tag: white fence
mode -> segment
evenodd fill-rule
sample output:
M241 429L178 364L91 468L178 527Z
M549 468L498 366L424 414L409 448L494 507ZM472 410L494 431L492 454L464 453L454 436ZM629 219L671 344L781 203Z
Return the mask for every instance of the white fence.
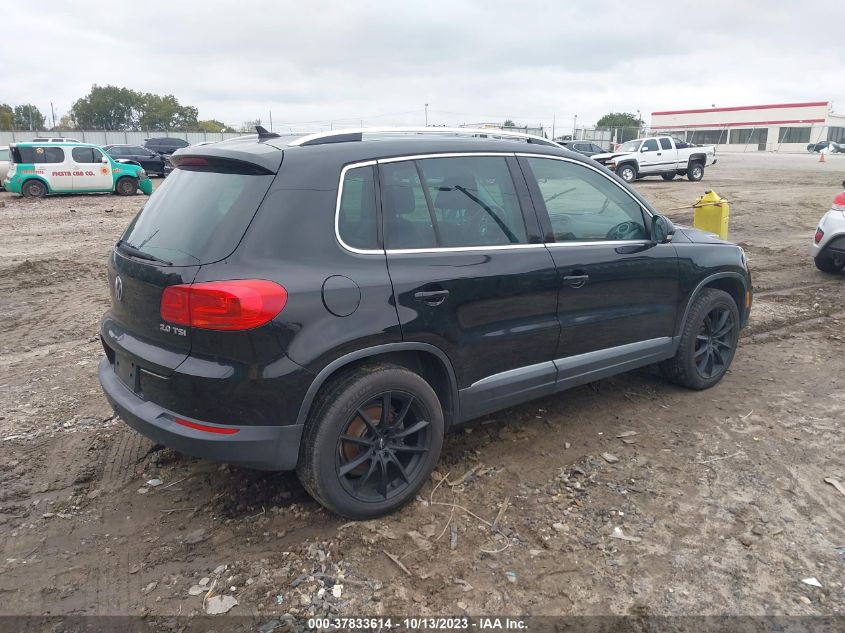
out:
M157 137L172 137L185 139L188 143L192 144L209 141L218 141L243 136L243 133L182 132L171 131L167 132L155 131L114 131L92 130L69 130L60 132L38 131L0 131L0 145L7 145L13 142L26 142L38 137L56 138L61 137L72 138L82 142L100 145L119 144L142 145L145 139Z

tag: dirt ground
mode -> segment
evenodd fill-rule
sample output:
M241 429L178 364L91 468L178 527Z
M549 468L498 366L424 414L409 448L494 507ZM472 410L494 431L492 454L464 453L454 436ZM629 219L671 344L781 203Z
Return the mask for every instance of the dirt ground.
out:
M585 386L497 414L449 435L439 469L415 502L388 519L352 524L327 513L308 497L292 474L255 472L197 460L154 446L113 417L95 376L102 353L96 329L108 302L105 267L107 252L144 200L99 194L31 201L0 192L0 509L0 614L198 614L227 595L239 603L228 613L267 623L284 616L404 614L845 615L845 496L823 480L829 476L845 483L843 428L845 356L845 279L817 272L809 255L810 238L845 176L845 156L830 156L823 165L810 155L723 155L700 183L646 179L635 186L677 223L692 224L692 210L673 211L712 188L732 202L731 237L747 251L756 289L751 321L729 374L715 389L695 393L669 385L651 368ZM821 588L801 582L812 576Z

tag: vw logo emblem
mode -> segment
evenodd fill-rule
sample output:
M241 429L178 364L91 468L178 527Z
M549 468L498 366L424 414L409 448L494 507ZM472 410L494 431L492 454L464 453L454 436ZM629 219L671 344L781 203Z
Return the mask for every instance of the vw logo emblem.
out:
M119 275L115 277L114 284L114 290L115 296L118 301L122 301L124 297L124 288L122 280Z

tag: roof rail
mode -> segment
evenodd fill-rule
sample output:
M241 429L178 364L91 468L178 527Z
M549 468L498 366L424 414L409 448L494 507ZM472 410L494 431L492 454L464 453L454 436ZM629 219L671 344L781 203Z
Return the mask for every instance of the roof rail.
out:
M502 130L495 128L465 128L443 127L374 127L370 128L355 128L341 129L307 135L292 141L287 145L292 147L324 144L340 142L361 141L364 135L387 135L391 134L460 136L525 140L526 142L558 147L557 143L538 136L517 132Z

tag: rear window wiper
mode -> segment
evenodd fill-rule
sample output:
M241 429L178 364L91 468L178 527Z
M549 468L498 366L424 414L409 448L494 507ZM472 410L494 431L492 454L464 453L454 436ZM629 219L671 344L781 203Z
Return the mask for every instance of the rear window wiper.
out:
M131 256L136 258L159 263L171 266L172 262L167 261L145 252L135 247L123 240L119 240L115 246L121 251Z

